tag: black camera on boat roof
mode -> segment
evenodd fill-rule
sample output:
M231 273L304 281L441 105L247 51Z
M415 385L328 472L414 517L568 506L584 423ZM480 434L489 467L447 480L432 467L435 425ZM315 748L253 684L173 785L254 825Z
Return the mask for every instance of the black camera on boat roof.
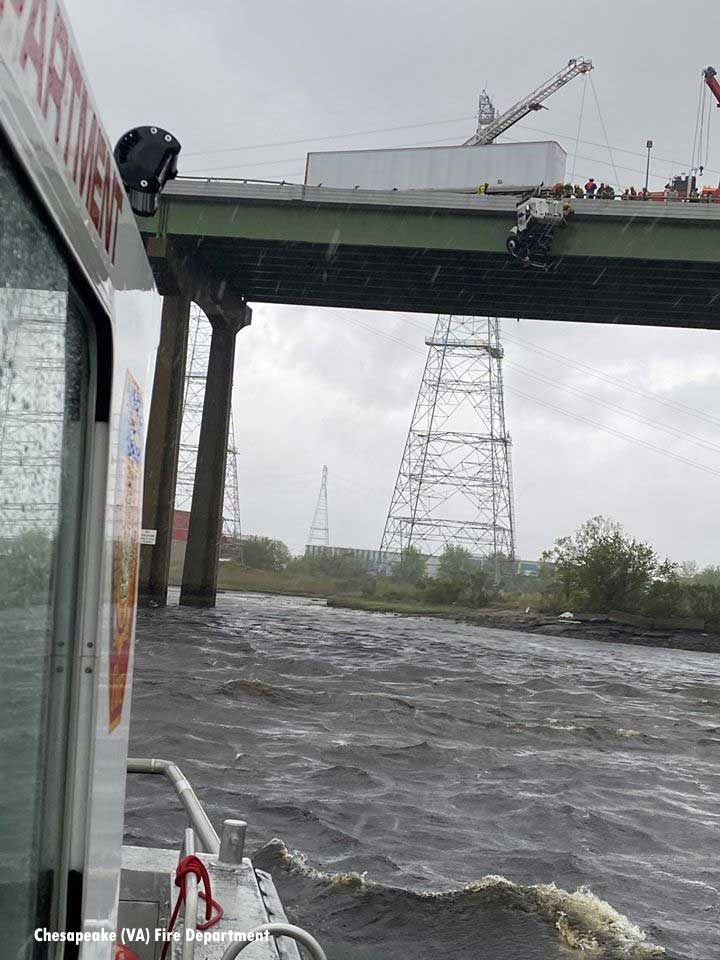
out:
M179 141L167 131L154 125L134 128L123 135L115 147L114 156L133 211L137 216L152 217L158 209L160 195L166 183L177 176L177 158L181 149Z

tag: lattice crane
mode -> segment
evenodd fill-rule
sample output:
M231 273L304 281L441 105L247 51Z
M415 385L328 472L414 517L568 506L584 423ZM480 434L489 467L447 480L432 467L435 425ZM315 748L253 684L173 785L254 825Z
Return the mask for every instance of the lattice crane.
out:
M491 116L495 111L485 90L480 95L477 133L464 144L469 146L489 144L531 112L542 109L542 102L576 76L587 74L593 67L592 61L582 58L570 59L566 66L531 93L500 115Z

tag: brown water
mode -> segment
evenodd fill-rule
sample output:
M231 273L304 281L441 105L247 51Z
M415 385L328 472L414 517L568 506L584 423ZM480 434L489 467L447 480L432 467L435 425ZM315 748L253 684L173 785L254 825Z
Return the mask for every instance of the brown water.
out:
M176 607L139 613L131 750L136 755L165 757L181 764L217 826L225 815L248 819L250 849L281 839L258 853L258 864L273 871L290 918L313 929L336 960L486 957L501 960L658 956L703 960L719 956L720 686L715 655L527 635L436 621L329 609L319 601L225 594L211 612ZM127 838L176 847L183 823L163 785L150 778L131 778L127 809Z

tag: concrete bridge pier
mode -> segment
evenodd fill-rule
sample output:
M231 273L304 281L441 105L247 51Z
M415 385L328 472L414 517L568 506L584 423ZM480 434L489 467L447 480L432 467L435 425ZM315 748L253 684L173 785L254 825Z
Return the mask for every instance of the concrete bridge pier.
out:
M236 338L238 331L251 323L251 309L245 305L244 310L221 314L209 314L212 333L189 526L180 598L180 605L211 607L216 604L217 572L222 530L222 518Z
M160 606L166 606L172 537L173 513L177 473L190 308L190 299L180 294L166 294L163 300L161 333L157 356L146 448L142 518L142 528L156 531L155 545L146 544L141 547L139 577L139 603L144 604L154 603Z
M145 245L155 273L159 292L163 295L163 315L146 446L143 527L156 531L156 542L141 547L139 586L139 603L165 606L167 599L175 492L179 451L190 306L194 302L205 312L213 328L193 499L180 602L189 605L214 606L215 600L234 358L236 333L251 322L251 312L241 292L228 290L227 282L214 271L196 248L189 255L164 236L149 237Z

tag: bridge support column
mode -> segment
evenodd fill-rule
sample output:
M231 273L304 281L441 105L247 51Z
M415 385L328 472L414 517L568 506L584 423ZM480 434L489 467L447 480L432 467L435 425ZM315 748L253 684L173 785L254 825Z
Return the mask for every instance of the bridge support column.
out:
M154 603L161 606L166 606L171 551L174 501L177 473L190 306L190 300L182 295L166 295L163 300L161 334L156 364L146 446L142 526L156 531L155 545L145 544L140 548L139 602L143 604Z
M210 607L216 605L217 571L221 539L222 516L236 337L239 330L250 324L251 310L246 306L241 312L208 314L212 327L212 335L198 449L197 460L180 599L182 605Z

